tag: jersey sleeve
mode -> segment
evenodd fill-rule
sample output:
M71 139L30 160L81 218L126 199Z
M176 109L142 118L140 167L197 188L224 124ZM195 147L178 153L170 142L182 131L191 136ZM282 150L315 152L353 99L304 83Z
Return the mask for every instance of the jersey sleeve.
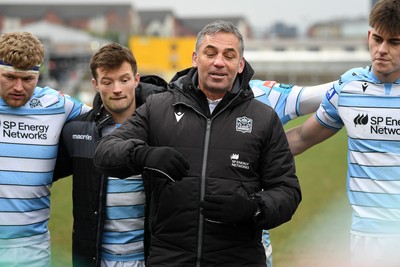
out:
M67 121L71 120L72 119L81 114L83 114L91 110L91 107L83 103L82 103L68 95L64 95L65 99L65 108L67 116Z
M253 80L249 82L253 92L256 99L272 107L278 115L282 123L285 124L289 121L296 118L301 115L299 112L299 100L303 87L301 87L289 84L277 83L274 81L269 81Z
M340 85L341 87L339 80L333 84L331 89L327 91L323 100L320 106L315 114L315 116L318 122L325 127L335 130L340 130L344 126L343 122L340 117L338 111L338 102L340 90Z

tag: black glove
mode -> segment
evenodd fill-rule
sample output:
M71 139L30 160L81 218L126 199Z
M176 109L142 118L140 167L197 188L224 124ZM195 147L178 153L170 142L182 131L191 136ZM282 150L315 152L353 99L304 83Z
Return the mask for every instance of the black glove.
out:
M200 202L200 206L202 209L201 213L203 214L206 219L213 221L232 224L243 223L251 221L256 213L258 205L255 201L242 196L236 193L232 195L205 195L204 200Z
M136 149L132 157L132 161L135 167L143 168L161 173L161 174L174 182L177 180L181 180L183 176L187 176L187 170L190 168L188 163L179 152L172 148L168 147L157 147L143 146Z

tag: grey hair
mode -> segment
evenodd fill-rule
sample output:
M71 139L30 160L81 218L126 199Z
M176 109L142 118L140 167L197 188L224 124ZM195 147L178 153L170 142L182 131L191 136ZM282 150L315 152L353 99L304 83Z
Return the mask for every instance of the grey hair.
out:
M238 39L240 44L240 55L241 59L243 57L244 49L244 43L242 34L241 34L237 28L233 23L221 20L217 20L208 24L198 33L195 48L195 52L198 53L199 49L203 42L204 37L208 35L210 36L220 32L225 33L231 33L235 35Z

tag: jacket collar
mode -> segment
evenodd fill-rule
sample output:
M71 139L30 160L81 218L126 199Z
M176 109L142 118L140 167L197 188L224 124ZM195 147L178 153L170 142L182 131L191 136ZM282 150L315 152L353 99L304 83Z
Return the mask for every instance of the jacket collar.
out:
M171 79L170 87L174 90L181 91L183 94L175 94L175 103L184 103L202 111L203 114L210 115L207 99L205 95L197 86L197 68L192 67L176 73L176 75ZM235 81L234 86L231 90L227 92L221 101L213 112L213 114L228 106L233 106L254 97L253 93L249 85L249 82L254 72L251 66L245 60L245 66L242 73L238 75Z
M198 73L197 68L191 67L193 68L188 68L178 72L175 75L171 80L171 84L180 84L179 88L186 89L196 89L198 84L197 79ZM230 92L232 94L236 94L240 92L240 90L247 94L251 94L252 96L252 91L249 85L251 79L254 74L254 71L250 64L245 60L245 66L242 73L238 75L235 81L234 86Z

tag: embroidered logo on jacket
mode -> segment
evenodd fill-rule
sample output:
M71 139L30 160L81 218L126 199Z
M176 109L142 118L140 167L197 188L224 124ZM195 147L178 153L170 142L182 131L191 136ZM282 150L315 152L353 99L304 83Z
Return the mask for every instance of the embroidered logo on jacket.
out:
M238 131L244 133L250 133L252 132L253 120L249 118L245 117L240 117L236 119L236 131Z
M230 155L231 162L231 166L236 168L249 169L249 165L250 165L248 162L240 161L239 158L240 157L239 154L234 153Z
M175 116L178 123L180 121L184 114L184 112L175 112Z

